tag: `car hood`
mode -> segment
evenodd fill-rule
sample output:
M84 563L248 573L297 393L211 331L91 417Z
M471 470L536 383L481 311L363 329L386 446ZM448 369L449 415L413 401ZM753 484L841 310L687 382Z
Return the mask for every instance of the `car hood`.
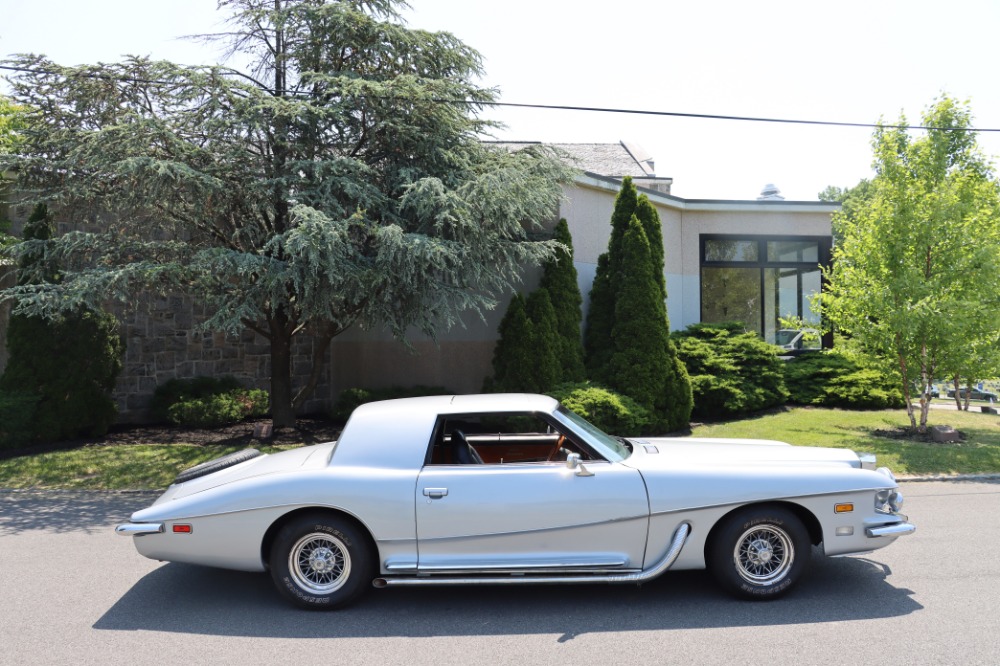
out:
M309 446L288 450L273 454L265 454L236 465L183 483L171 485L153 505L202 492L209 489L254 477L281 474L296 470L325 467L329 463L330 454L336 442Z
M848 449L796 446L771 440L680 438L631 439L635 452L624 462L630 466L641 469L704 467L721 466L729 467L736 466L835 465L861 468L861 462L856 453Z

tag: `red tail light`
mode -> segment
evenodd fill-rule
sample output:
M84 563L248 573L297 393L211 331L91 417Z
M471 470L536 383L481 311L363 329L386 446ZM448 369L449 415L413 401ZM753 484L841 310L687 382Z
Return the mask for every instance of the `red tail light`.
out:
M186 533L190 534L192 531L192 526L189 524L173 524L172 529L173 533Z

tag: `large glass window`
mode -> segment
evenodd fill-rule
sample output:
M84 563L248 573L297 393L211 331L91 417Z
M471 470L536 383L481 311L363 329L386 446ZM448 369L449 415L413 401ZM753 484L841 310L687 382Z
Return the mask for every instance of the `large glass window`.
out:
M701 239L701 320L707 323L740 322L749 330L756 330L765 340L796 350L820 347L819 338L810 325L819 328L819 317L811 305L811 298L821 290L821 265L828 265L831 245L830 237L746 237L703 235ZM805 331L784 329L780 323L783 318L797 318L805 322Z

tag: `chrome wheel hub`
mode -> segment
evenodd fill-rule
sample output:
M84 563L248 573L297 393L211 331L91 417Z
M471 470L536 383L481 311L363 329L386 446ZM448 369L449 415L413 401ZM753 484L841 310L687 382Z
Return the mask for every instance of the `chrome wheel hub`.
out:
M344 585L348 580L351 569L350 555L344 542L332 535L321 532L315 532L307 535L298 540L289 552L288 565L289 571L296 584L302 589L314 594L322 595L331 593Z
M775 525L762 525L749 528L737 539L733 554L733 559L737 572L742 579L754 585L770 586L779 582L787 576L794 560L794 548L787 532Z

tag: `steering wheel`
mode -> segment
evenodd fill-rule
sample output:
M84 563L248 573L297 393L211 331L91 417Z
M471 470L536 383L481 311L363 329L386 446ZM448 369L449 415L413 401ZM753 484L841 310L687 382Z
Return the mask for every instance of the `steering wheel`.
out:
M547 458L547 462L555 461L562 446L566 439L566 435L560 435L553 449Z

